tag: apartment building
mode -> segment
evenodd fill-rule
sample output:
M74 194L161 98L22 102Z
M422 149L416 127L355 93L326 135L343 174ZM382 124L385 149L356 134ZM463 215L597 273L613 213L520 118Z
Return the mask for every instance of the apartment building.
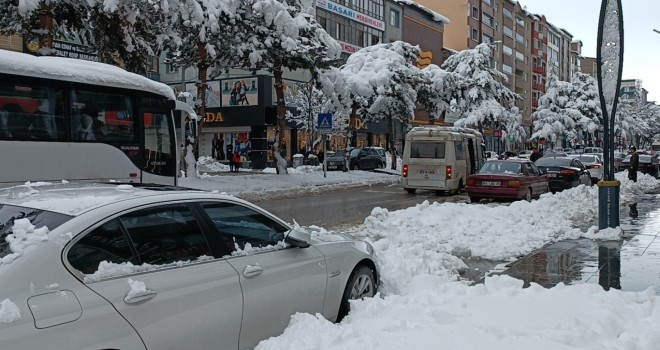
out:
M620 92L619 98L623 102L633 102L637 96L634 96L638 93L640 94L643 104L648 103L648 91L642 87L643 81L640 79L625 79L621 81Z
M581 72L587 74L591 75L594 79L597 79L597 67L596 58L590 57L583 57L581 60Z
M570 45L570 59L571 63L570 67L571 73L571 77L578 72L582 72L582 61L583 59L582 54L582 50L583 44L581 40L574 40Z

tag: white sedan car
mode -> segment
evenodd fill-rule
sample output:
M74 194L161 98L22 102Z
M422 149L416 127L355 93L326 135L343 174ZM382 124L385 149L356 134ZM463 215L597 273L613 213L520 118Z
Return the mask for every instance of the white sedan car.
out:
M577 155L574 157L582 162L588 170L593 184L594 184L603 179L603 162L599 155L593 153L591 154L585 154Z
M349 300L372 296L376 293L378 275L371 245L342 235L313 235L299 227L293 228L269 213L243 200L213 193L164 187L139 188L129 185L62 184L39 186L19 186L0 191L0 341L2 349L251 349L262 340L282 333L294 313L301 312L318 314L337 322L348 313Z

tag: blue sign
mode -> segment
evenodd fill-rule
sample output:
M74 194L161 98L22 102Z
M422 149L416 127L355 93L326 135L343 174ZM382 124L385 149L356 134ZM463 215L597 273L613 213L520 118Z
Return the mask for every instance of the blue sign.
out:
M317 130L331 130L332 128L332 114L327 113L318 114Z

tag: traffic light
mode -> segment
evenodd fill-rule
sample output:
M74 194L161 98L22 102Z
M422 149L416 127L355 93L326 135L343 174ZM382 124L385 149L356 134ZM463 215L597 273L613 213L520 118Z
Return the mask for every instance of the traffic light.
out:
M421 51L418 57L417 64L418 68L422 69L428 66L432 63L432 56L433 56L432 52L428 51Z

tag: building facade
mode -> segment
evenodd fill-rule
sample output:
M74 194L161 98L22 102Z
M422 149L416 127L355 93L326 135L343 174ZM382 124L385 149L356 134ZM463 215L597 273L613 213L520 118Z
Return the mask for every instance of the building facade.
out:
M583 57L581 60L581 72L587 74L591 75L594 79L597 79L597 69L596 58L590 57Z

